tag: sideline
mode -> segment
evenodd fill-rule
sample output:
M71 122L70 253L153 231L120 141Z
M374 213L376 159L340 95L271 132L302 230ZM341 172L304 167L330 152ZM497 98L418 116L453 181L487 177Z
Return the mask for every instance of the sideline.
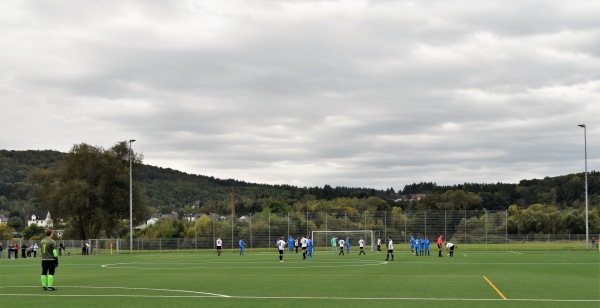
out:
M76 286L62 286L59 291L52 293L51 297L117 297L140 298L209 298L244 299L261 299L284 300L292 299L315 300L363 300L368 301L375 300L398 301L429 301L482 302L506 301L525 302L547 302L570 303L600 303L600 299L595 300L557 299L501 299L479 298L420 298L398 297L335 297L282 296L236 296L203 292L198 291L144 288L110 287ZM138 291L185 293L187 295L171 295L115 294L60 294L61 291L71 289L112 289ZM48 293L40 291L41 292L27 294L23 293L17 294L4 294L0 293L0 296L26 296L47 297ZM0 290L14 288L26 288L39 289L39 287L27 286L0 286Z

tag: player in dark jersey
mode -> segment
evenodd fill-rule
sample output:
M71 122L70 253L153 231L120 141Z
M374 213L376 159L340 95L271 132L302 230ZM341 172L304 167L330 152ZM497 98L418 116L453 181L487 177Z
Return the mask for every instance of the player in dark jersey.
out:
M42 269L41 281L43 290L50 291L57 291L53 286L53 284L55 269L58 265L58 254L56 244L52 238L53 232L50 228L45 231L46 238L41 241Z

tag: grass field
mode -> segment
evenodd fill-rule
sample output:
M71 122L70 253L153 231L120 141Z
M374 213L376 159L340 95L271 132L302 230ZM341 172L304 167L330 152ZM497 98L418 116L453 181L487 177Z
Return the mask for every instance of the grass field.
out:
M40 281L40 259L0 259L0 307L36 306L57 307L259 307L363 307L369 305L385 307L600 307L600 254L596 251L465 251L457 250L454 257L437 257L437 251L432 251L432 256L416 257L404 251L396 253L394 262L385 262L385 253L367 252L367 256L359 256L356 249L344 257L329 251L315 252L313 260L302 260L302 254L285 254L284 263L279 263L277 252L253 249L242 256L227 249L219 258L211 249L189 253L170 253L130 255L114 255L66 256L61 258L55 277L56 292L42 291Z

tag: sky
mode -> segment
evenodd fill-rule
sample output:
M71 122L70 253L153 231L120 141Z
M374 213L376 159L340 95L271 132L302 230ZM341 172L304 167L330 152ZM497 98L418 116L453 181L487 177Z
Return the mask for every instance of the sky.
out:
M312 187L325 185L400 190L410 183L433 182L442 185L469 183L517 183L521 180L584 172L586 143L589 171L598 170L600 127L600 1L468 0L373 1L231 0L132 1L126 0L4 0L0 5L0 149L70 151L74 145L84 143L108 149L120 141L135 139L132 150L143 155L145 164L201 175L259 183Z

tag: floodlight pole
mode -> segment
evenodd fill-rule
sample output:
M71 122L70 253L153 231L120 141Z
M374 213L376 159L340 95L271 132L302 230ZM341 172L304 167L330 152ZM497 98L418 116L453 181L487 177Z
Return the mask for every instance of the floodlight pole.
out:
M586 126L585 124L581 124L577 126L584 128L584 140L585 162L585 229L586 235L585 233L586 243L586 250L590 249L589 248L589 234L588 213L588 193L587 160L587 131Z
M130 227L130 253L132 253L133 242L132 237L133 233L132 216L133 201L132 194L132 148L131 144L137 140L132 139L130 140L129 141L129 152L130 172L130 221L129 219Z

